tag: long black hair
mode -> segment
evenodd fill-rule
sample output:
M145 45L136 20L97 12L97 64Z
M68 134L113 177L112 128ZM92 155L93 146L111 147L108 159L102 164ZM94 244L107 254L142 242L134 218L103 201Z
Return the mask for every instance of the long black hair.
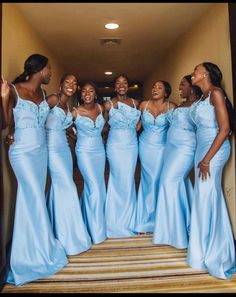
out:
M225 99L225 102L229 117L230 127L231 131L235 132L236 126L236 114L235 110L232 105L232 104L229 99L227 94L221 84L221 83L223 76L222 72L216 64L209 62L208 62L201 63L209 73L210 78L213 85L220 88L223 91Z
M29 77L36 73L40 71L46 66L48 62L48 58L40 54L31 54L27 59L24 64L24 72L14 79L13 84L21 82L25 82L27 79L27 77Z

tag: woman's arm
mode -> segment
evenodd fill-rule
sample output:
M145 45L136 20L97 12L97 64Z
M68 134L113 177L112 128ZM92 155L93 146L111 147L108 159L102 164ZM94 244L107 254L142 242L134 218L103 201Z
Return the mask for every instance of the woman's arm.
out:
M10 90L10 86L9 86L7 81L2 77L1 80L1 94L2 116L2 128L4 129L9 125L8 112L9 104Z
M70 138L71 138L76 141L77 140L77 136L76 127L75 129L74 124L73 124L66 129L66 133L67 139Z
M2 77L1 90L2 100L3 120L3 126L4 128L8 127L8 134L6 137L6 144L10 145L14 143L14 125L13 108L15 107L16 103L16 95L15 91L12 86L10 86Z
M199 173L199 177L201 177L204 181L207 177L207 173L210 177L210 162L211 160L215 155L228 136L230 132L229 118L228 113L226 106L223 92L219 89L214 89L211 93L211 102L214 106L216 114L216 116L219 128L219 131L212 144L208 151L202 160L198 165L200 169Z
M54 107L57 103L59 99L57 95L56 94L52 94L48 96L47 97L46 99L48 104L50 108L50 109Z

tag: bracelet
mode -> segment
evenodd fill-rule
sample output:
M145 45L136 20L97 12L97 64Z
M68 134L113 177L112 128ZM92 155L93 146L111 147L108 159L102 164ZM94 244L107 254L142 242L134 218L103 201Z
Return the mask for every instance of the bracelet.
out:
M209 166L209 162L208 164L203 162L204 161L201 161L201 165L207 167Z

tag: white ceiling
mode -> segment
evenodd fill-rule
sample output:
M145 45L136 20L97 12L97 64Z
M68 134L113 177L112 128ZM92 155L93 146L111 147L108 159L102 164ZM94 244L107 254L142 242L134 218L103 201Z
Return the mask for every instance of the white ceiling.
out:
M97 82L111 81L113 77L108 77L104 75L104 71L111 70L116 75L120 73L126 73L131 80L142 81L152 72L153 68L158 67L158 61L162 56L180 36L192 26L197 20L209 7L213 3L99 3L19 3L16 4L35 31L60 62L65 72L73 72L77 74L81 81L90 80ZM121 38L121 44L116 46L105 46L100 43L100 38ZM103 27L108 22L119 22L120 28L116 30L108 30Z

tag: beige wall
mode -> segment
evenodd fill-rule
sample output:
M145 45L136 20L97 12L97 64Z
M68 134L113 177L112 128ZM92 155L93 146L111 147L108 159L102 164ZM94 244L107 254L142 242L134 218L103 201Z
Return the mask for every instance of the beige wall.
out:
M52 53L32 29L15 5L10 3L3 3L2 8L2 67L1 71L5 78L10 82L23 71L24 62L28 56L34 53L39 53L48 57L52 68L52 78L49 85L44 85L43 87L46 91L49 94L58 90L59 81L64 72L61 68L58 62ZM5 144L3 144L3 167L4 197L4 202L6 206L5 219L7 228L6 233L10 235L10 229L12 226L12 214L14 210L16 182L9 164L8 159L7 152ZM2 131L2 136L4 140L8 131L6 129Z
M43 87L47 92L49 94L56 91L58 87L60 79L64 72L59 63L52 53L34 31L30 25L15 5L11 3L2 3L2 14L3 18L2 23L2 72L4 76L7 80L11 81L23 71L24 62L28 56L34 53L39 53L48 57L50 63L52 67L52 77L49 85L44 85ZM44 23L42 26L46 26Z
M144 98L148 98L150 95L151 89L154 82L159 79L168 81L172 87L172 92L170 99L180 104L180 101L178 90L179 82L183 76L191 73L196 65L205 61L209 61L217 64L220 68L224 76L223 80L223 84L231 100L233 99L232 78L231 55L229 29L228 8L228 4L224 3L220 3L214 5L200 18L193 25L176 43L172 45L171 49L161 58L161 62L156 67L156 68L144 84ZM235 181L235 150L233 138L231 139L232 149L231 157L225 168L223 178L223 187L227 202L234 231L235 238L236 236L236 216Z

